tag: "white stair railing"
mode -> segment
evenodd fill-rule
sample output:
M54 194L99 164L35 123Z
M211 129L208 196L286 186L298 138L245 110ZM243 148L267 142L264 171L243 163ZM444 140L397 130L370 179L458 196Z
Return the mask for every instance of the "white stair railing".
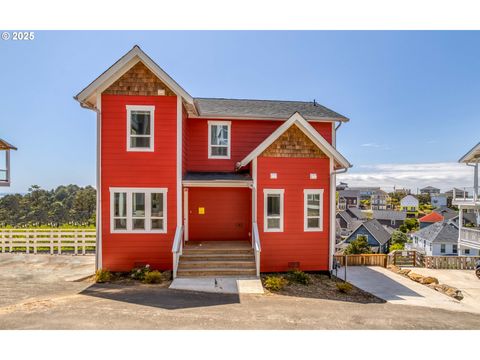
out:
M260 275L260 260L261 246L258 228L257 223L253 223L252 229L253 237L252 247L253 247L255 257L256 269L256 276L259 277Z
M181 226L177 226L176 230L173 244L172 248L173 258L173 278L176 278L180 255L181 257L183 250L183 225L179 225Z

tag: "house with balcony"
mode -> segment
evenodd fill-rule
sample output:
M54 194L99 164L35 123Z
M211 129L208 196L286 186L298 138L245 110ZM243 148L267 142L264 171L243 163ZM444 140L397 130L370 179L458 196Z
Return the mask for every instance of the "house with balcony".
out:
M478 225L480 222L480 210L479 187L478 169L480 160L480 143L478 143L463 156L459 160L459 162L472 168L472 173L473 187L462 189L453 189L456 191L452 191L452 204L458 207L459 211L458 222L459 228L458 245L460 249L471 248L476 250L480 250L480 229ZM468 214L469 222L466 218L465 214Z
M371 210L387 210L389 206L388 203L389 198L388 194L384 191L380 189L378 189L371 194L370 199Z
M419 200L414 196L409 194L404 197L400 200L400 210L406 213L406 217L410 218L414 218L417 217L419 209Z
M0 186L7 187L5 186L10 186L11 182L11 172L10 151L13 150L17 150L17 148L4 140L0 139Z
M360 204L360 195L359 191L355 190L347 189L343 189L345 190L339 190L338 193L338 210L345 210L351 208L358 208Z
M82 107L93 111L96 117L97 135L97 268L113 271L126 271L145 264L160 270L173 269L173 277L228 276L259 276L261 272L277 272L296 268L306 271L332 271L336 237L336 174L347 171L352 165L336 150L336 131L339 124L347 122L348 118L315 102L256 100L193 97L142 50L135 46L74 97Z
M428 186L420 189L420 194L427 194L431 196L438 194L440 194L440 189L432 186Z

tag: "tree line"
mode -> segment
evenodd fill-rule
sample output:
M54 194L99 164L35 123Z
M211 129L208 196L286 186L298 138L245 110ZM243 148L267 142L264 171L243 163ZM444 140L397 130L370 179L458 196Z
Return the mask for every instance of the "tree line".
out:
M47 226L51 227L74 226L95 226L96 196L96 191L92 186L80 187L76 185L59 186L51 190L46 190L37 185L32 185L26 194L9 194L0 198L0 227L36 227Z

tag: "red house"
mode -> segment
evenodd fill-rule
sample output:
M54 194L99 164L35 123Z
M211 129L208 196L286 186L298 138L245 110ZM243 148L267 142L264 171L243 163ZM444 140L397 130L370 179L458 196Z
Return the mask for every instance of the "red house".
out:
M96 111L97 117L97 223L97 267L115 271L126 271L143 263L159 269L173 269L175 276L257 275L261 272L285 271L293 267L308 271L331 271L335 239L335 175L346 170L352 165L335 149L336 130L347 118L315 102L193 98L136 45L76 96L82 107Z

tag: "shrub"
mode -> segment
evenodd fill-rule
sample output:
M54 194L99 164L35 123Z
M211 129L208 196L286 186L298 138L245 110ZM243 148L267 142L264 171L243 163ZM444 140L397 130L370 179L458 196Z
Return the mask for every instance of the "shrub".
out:
M389 248L389 252L391 252L395 250L404 250L404 245L400 243L396 243L392 244Z
M145 275L143 281L144 283L151 284L158 284L162 282L163 278L162 273L156 270L152 271L148 271Z
M294 282L304 285L309 285L311 282L309 275L302 271L298 270L293 270L289 271L289 279Z
M353 288L351 284L346 282L337 282L336 285L338 290L342 293L346 293L350 292Z
M102 269L98 269L95 274L95 282L98 283L103 283L111 281L112 277L112 275L110 271Z
M150 270L150 265L147 264L146 266L133 268L130 273L131 278L142 281L144 280L145 276Z
M284 278L280 276L268 276L265 281L265 286L268 290L273 291L279 291L283 289L288 283L288 281Z
M348 255L355 254L370 254L371 252L371 248L369 247L367 237L364 235L359 235L356 239L352 240L349 245L345 248L344 254Z

